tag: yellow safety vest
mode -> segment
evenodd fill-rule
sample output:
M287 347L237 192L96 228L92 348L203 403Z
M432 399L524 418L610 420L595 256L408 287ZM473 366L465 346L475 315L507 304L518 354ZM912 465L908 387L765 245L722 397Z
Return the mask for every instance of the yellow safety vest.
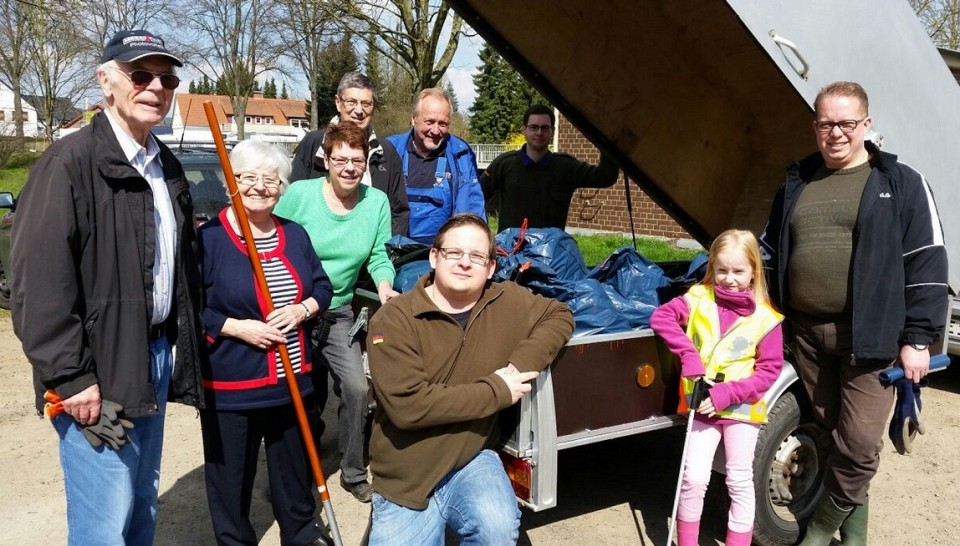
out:
M724 334L720 334L719 312L713 289L702 285L694 285L684 296L690 310L690 314L686 331L700 355L706 369L706 378L712 379L723 372L725 381L735 381L752 375L755 364L755 357L758 343L783 320L783 316L767 305L758 305L753 315L739 317ZM753 403L738 403L715 413L722 417L756 423L765 423L767 410L764 400ZM688 405L691 401L694 382L683 378L682 382Z

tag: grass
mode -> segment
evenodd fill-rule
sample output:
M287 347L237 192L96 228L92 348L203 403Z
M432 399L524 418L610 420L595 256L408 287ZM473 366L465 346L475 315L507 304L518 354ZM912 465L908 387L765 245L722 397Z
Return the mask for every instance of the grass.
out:
M597 234L591 235L575 234L573 236L583 256L585 264L591 267L600 263L616 250L624 246L633 246L633 239L617 234ZM660 239L637 236L637 249L640 254L654 262L688 261L701 251L680 248ZM496 217L491 216L487 221L495 234L498 230L498 222Z
M20 192L27 179L31 167L40 154L32 152L26 152L19 154L13 158L4 168L0 169L0 191L5 192L10 192L17 196Z

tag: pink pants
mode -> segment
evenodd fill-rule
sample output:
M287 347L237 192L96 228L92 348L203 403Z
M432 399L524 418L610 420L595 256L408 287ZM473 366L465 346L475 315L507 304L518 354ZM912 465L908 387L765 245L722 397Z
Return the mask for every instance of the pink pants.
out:
M750 532L753 527L756 500L754 489L752 464L760 426L756 424L730 421L720 424L711 424L695 419L689 438L677 518L682 521L695 522L701 518L705 493L709 482L714 455L719 444L723 440L726 458L726 482L731 500L728 516L728 529L735 532Z

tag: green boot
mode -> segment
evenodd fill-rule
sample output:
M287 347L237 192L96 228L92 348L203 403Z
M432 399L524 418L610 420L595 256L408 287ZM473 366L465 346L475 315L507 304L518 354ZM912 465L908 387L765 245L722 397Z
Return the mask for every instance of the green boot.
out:
M825 493L806 529L805 536L800 546L829 546L834 535L845 519L851 513L852 507L841 508L829 493Z
M869 515L869 499L867 499L863 505L855 506L840 527L841 542L843 546L866 546L867 542L868 523Z

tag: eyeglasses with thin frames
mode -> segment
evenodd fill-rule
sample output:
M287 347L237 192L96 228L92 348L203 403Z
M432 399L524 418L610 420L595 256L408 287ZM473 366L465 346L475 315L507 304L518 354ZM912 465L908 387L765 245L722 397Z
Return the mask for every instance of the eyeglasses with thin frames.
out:
M814 125L817 131L822 134L828 134L832 132L834 127L839 127L841 131L846 134L853 133L860 123L864 122L869 116L859 120L843 120L835 122L829 121L815 121Z
M354 168L359 169L366 169L366 160L362 158L349 158L330 156L328 159L333 166L339 168L345 168L348 163L353 165Z
M460 261L466 254L471 263L482 266L487 264L489 261L489 256L485 254L475 252L467 253L464 250L455 248L439 248L437 249L444 259L455 261Z
M176 75L169 73L158 73L142 69L138 69L128 72L121 69L116 69L122 74L128 78L136 87L146 87L156 78L160 79L161 86L165 89L170 90L176 89L179 85L181 80Z
M359 104L364 112L368 112L372 111L374 107L374 102L365 100L361 101L354 99L344 99L343 97L339 97L341 103L349 110L353 110Z
M526 129L534 133L540 132L547 133L551 132L553 129L553 125L542 125L530 124L526 125Z
M254 187L258 182L262 182L265 189L272 191L278 191L280 188L280 179L269 175L253 173L239 173L235 175L237 180L238 184L248 187Z

